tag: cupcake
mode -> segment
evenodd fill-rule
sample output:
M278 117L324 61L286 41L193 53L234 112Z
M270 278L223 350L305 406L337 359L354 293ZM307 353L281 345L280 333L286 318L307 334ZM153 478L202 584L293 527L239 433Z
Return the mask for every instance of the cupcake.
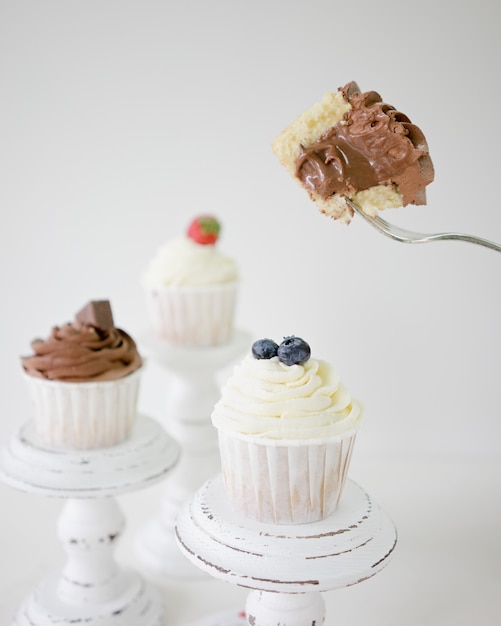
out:
M361 422L362 408L342 384L335 370L325 361L312 358L309 345L300 337L286 337L280 345L269 339L258 340L252 346L251 351L234 370L232 375L223 387L221 396L212 413L212 422L218 431L223 480L228 497L237 511L262 522L278 524L296 524L318 521L328 516L336 509L343 490L356 434Z
M233 334L238 278L236 261L218 251L217 244L220 232L220 224L213 216L201 216L194 219L188 227L186 235L167 243L159 249L147 268L143 278L149 312L154 331L158 338L176 346L189 346L193 347L222 345L230 340Z
M109 301L90 301L76 316L75 321L61 326L55 326L47 339L35 339L31 344L33 355L20 358L32 401L35 430L43 443L68 449L91 449L116 445L129 436L137 414L137 406L142 359L137 350L134 340L125 332L115 327Z

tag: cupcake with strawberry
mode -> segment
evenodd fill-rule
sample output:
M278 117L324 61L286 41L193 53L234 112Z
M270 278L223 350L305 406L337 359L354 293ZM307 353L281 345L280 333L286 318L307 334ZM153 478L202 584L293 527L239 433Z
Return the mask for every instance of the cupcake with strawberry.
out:
M143 279L151 321L157 337L173 345L193 347L222 345L230 340L233 332L238 282L238 269L235 261L217 249L222 226L213 215L200 215L191 221L184 236L163 245L157 252L146 269Z

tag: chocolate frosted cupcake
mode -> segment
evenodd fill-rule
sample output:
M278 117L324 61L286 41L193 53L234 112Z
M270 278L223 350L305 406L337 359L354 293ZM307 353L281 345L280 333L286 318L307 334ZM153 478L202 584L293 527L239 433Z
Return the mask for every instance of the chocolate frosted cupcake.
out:
M77 449L89 449L115 445L128 437L137 414L137 405L142 361L133 339L125 332L115 327L109 301L92 301L77 314L74 322L54 327L48 339L35 339L31 344L34 353L21 359L32 401L36 430L42 441L51 445Z
M318 521L335 511L342 494L354 443L362 418L362 408L341 382L335 369L325 361L311 357L309 344L299 337L288 337L279 345L270 339L259 340L253 344L251 351L236 368L222 390L222 394L212 413L212 423L218 430L222 470L227 495L238 511L262 522L278 524L295 524Z

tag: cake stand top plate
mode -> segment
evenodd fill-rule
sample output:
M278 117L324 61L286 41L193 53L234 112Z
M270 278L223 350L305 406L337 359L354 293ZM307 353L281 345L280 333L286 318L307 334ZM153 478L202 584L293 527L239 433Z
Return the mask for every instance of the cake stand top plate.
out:
M0 453L0 476L4 482L20 490L52 497L79 498L113 496L147 486L161 479L177 462L180 452L178 445L155 420L140 414L129 438L118 445L90 450L67 450L44 445L36 434L33 421L26 422L12 438Z
M370 578L384 568L396 545L396 529L389 518L361 487L349 479L337 510L326 519L318 522L295 525L277 525L257 522L235 511L225 494L221 475L205 483L186 506L177 520L176 533L180 548L195 565L215 577L240 586L266 591L293 593L330 590L352 585Z
M252 342L250 333L241 329L235 329L231 339L226 343L216 346L199 347L181 346L173 345L156 337L151 329L139 336L138 342L141 346L142 352L168 368L172 368L178 371L187 371L211 369L218 369L226 365L250 348Z

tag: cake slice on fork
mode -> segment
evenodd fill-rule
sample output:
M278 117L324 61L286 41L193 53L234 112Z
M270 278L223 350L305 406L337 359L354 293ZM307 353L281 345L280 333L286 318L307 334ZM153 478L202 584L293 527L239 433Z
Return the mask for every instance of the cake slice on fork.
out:
M301 114L276 137L272 147L280 162L308 193L321 212L344 223L349 223L354 212L346 202L345 197L352 199L368 214L373 216L379 210L414 204L419 205L426 204L426 186L434 180L434 170L424 134L408 117L383 101L376 91L361 92L356 82L350 82L336 92L328 93L318 102Z

